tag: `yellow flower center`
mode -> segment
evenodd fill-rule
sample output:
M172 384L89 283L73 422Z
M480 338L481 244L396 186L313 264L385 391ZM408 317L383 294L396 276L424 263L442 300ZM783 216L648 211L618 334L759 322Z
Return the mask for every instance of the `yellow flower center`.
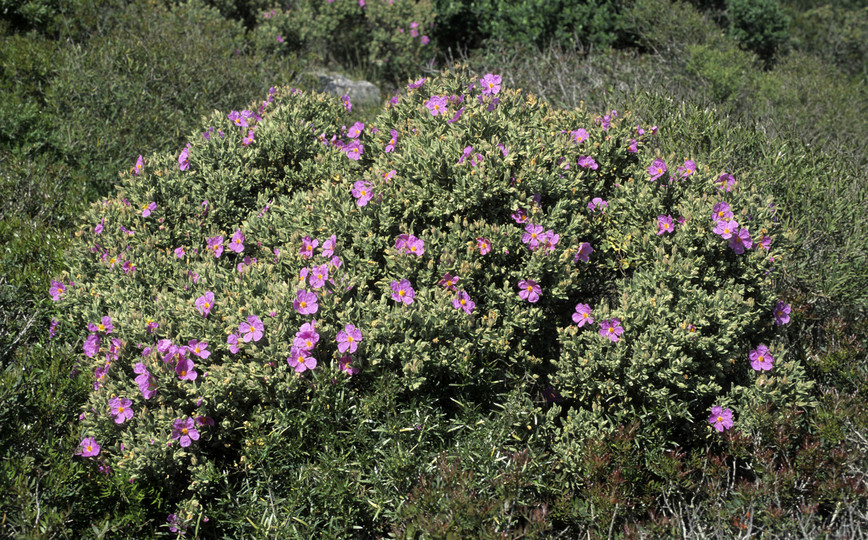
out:
M460 302L461 305L466 305L466 301L463 299L461 299Z
M403 290L399 290L398 292L399 296L403 296L402 297L405 295L405 291Z
M582 317L586 319L588 318L588 314L586 313L582 313Z
M181 431L182 435L187 435L188 433L188 429L186 428L182 428Z
M353 343L354 339L352 336L348 336L347 339L347 341L351 343L352 341Z
M533 287L530 285L528 285L527 288L528 291L531 292L533 291Z
M758 358L759 363L760 362L764 362L764 356L760 355Z
M304 301L301 301L300 303L300 307L305 308L307 305L308 304Z
M723 420L722 416L718 416L717 418L717 422L722 422Z
M210 303L206 302L205 301L203 305L205 309L209 309L210 307Z
M93 448L92 445L87 445L86 449L88 453L89 452L92 452Z
M608 330L609 333L613 333L614 331L614 327L609 327Z
M311 348L313 345L313 343L309 340L307 340L305 341L306 347Z
M180 373L181 378L182 377L186 376L186 370L182 370Z
M124 409L124 408L125 407L121 406L119 407L118 408L118 414L123 413Z
M196 348L194 350L195 353L197 354L201 352L201 350L199 346L196 346Z
M105 327L104 325L100 323L98 326L99 331L105 331Z

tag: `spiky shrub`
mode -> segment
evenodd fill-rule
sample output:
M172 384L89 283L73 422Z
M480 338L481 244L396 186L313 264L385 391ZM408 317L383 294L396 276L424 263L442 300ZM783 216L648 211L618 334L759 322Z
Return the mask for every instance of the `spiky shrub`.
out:
M81 421L82 456L102 463L137 485L159 486L165 503L183 508L172 524L201 520L226 468L234 470L276 433L289 449L310 445L309 431L327 415L345 426L315 444L326 455L371 411L389 404L402 418L415 409L446 426L469 408L485 419L499 403L519 403L509 416L522 419L550 400L548 430L568 488L578 487L583 473L574 460L576 445L642 419L636 439L648 453L665 445L691 445L715 434L706 417L714 405L735 409L737 425L750 426L755 403L802 404L806 384L799 368L773 340L775 299L770 278L788 242L775 225L772 203L727 181L687 160L680 168L669 155L669 172L653 149L653 131L635 127L628 114L595 117L582 110L559 111L518 90L500 89L500 78L490 74L481 79L460 72L410 84L370 126L339 127L343 106L337 99L282 89L254 111L215 115L179 154L151 156L124 176L116 197L91 207L72 261L71 286L53 292L68 310L64 323L82 332L84 373L94 377L94 391ZM355 512L372 512L366 501L378 499L376 516L397 516L395 490L411 491L407 482L460 438L453 430L422 428L404 466L376 467L404 451L362 434L370 449L347 448L357 465L344 481ZM755 248L714 234L713 208L726 201ZM777 359L771 372L753 373L747 351L766 343ZM526 439L511 428L476 440L497 447ZM309 450L292 458L315 461L317 452Z
M325 56L324 60L336 60L345 65L368 71L370 75L393 82L417 73L425 61L436 56L428 42L436 15L430 0L375 0L368 2L353 0L336 0L328 2L306 0L293 3L285 9L275 8L264 11L252 34L253 42L263 49L287 53L312 52Z

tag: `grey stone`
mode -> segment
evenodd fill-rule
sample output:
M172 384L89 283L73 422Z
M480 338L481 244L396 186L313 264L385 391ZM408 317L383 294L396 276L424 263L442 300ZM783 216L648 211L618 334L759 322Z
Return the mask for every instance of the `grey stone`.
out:
M373 84L367 81L353 81L339 74L327 73L319 73L318 76L321 86L323 92L339 97L348 95L352 104L365 106L372 105L370 106L380 105L382 100L379 88Z

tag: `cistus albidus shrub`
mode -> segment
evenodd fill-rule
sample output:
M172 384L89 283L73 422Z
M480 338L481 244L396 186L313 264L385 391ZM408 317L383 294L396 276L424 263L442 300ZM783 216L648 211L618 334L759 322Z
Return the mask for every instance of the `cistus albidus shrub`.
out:
M629 113L557 110L488 74L480 79L460 71L414 81L387 104L373 124L340 125L346 108L339 99L282 88L248 109L216 114L176 152L132 159L115 196L87 211L69 275L60 277L52 294L68 313L60 323L81 331L81 372L93 380L93 393L81 419L82 456L131 482L159 485L168 504L180 504L173 528L202 522L226 467L232 469L257 447L251 425L296 454L281 466L295 471L367 424L364 416L388 403L396 415L439 419L435 431L423 420L409 427L414 467L384 467L403 446L391 442L406 430L390 427L388 440L370 448L347 447L346 496L376 519L395 514L395 488L408 492L425 467L465 435L448 423L473 408L484 418L507 400L515 417L548 409L548 425L526 428L551 432L552 452L569 482L581 482L572 454L582 441L639 421L637 440L644 451L702 443L722 430L750 426L757 403L804 406L807 384L800 368L775 339L775 329L786 321L773 289L774 272L788 245L771 200L741 188L736 178L685 159L655 154L656 128L634 124ZM312 427L340 417L342 425L329 440L312 438ZM525 439L508 431L476 438L495 448Z

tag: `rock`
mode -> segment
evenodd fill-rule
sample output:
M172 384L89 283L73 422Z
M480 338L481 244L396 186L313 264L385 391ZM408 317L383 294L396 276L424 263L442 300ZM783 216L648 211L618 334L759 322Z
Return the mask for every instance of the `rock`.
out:
M354 81L338 74L330 74L320 73L318 76L321 86L323 92L339 97L348 95L353 105L368 106L377 106L381 104L382 100L379 88L373 84L367 81Z

